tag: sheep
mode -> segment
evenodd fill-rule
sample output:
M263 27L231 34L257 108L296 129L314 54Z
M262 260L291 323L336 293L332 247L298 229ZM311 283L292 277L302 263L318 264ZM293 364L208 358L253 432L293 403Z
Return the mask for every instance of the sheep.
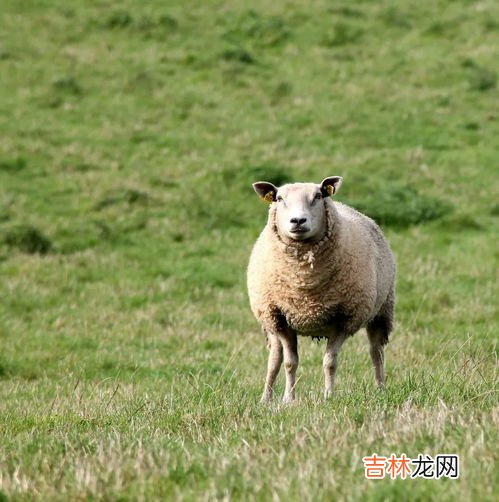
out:
M332 395L340 350L346 339L365 326L370 346L370 354L374 368L375 380L379 388L384 389L384 347L388 342L394 323L395 282L396 268L394 256L381 230L373 220L348 206L331 200L342 184L342 176L326 177L320 185L312 183L294 183L277 187L268 182L257 182L253 184L254 191L270 205L267 223L253 247L247 271L248 295L252 312L261 325L267 338L269 353L267 372L262 401L267 402L273 398L275 381L283 361L286 375L286 383L283 402L295 401L296 373L299 361L297 335L326 338L327 343L323 361L325 399Z

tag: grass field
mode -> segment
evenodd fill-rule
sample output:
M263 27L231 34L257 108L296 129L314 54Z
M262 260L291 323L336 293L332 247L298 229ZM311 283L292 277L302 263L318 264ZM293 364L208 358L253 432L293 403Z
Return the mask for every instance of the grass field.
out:
M499 416L497 377L498 290L499 4L495 1L340 1L230 2L2 0L0 18L0 500L496 500ZM245 269L252 244L266 221L266 208L251 190L251 181L319 181L330 174L345 176L338 200L352 204L380 222L398 259L397 326L387 350L387 392L375 390L365 334L360 332L343 347L335 398L322 400L322 345L300 339L299 400L296 406L260 405L267 355L264 339L250 312L245 289ZM459 480L365 480L362 457L373 454L459 453L461 473Z

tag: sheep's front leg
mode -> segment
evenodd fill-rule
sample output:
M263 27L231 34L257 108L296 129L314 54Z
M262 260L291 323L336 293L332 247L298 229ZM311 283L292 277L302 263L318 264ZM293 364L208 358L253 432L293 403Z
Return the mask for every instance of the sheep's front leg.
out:
M296 373L298 367L299 359L297 347L297 334L289 329L285 334L280 334L280 339L283 349L283 356L286 375L286 384L283 402L288 403L294 401L295 397Z
M283 348L278 336L271 334L267 334L270 349L268 361L267 373L263 395L260 402L268 402L273 398L275 381L279 372L283 359Z
M331 397L333 392L334 383L338 365L338 356L341 348L347 337L341 334L334 334L328 338L327 345L323 360L323 364L325 383L325 398Z

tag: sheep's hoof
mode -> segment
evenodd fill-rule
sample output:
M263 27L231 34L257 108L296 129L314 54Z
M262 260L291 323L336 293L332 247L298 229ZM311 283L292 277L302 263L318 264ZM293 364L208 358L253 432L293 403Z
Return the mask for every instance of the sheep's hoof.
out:
M263 404L268 404L272 401L273 397L273 395L272 394L264 393L260 400L260 403Z
M295 401L295 397L292 395L284 395L283 400L282 399L283 404L293 404Z
M333 395L333 390L331 389L326 389L324 393L324 399L330 399Z

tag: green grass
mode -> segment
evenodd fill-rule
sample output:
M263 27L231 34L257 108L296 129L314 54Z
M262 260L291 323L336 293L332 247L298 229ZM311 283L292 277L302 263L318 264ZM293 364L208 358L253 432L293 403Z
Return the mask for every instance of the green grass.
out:
M0 500L277 500L496 500L499 411L497 395L498 201L497 161L499 125L497 77L499 54L498 2L439 1L285 2L178 2L3 0L0 19ZM346 344L341 356L336 397L326 403L321 399L323 346L301 339L297 406L259 405L267 357L263 336L249 310L245 289L245 269L251 246L265 222L266 210L251 190L251 181L319 181L330 174L345 176L338 198L375 217L383 226L398 260L397 326L387 350L387 391L381 395L374 388L365 335L361 332ZM461 460L460 480L366 481L361 457L372 454L459 453Z

